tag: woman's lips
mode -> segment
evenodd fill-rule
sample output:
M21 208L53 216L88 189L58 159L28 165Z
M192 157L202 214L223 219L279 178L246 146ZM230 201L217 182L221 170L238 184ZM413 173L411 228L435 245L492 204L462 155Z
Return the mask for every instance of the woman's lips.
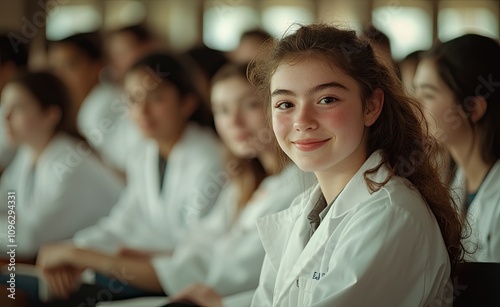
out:
M249 140L251 135L249 134L239 134L241 135L237 135L233 138L237 141L241 141L240 142Z
M292 142L296 148L302 151L313 151L320 148L321 147L329 141L331 139L303 139L295 141Z

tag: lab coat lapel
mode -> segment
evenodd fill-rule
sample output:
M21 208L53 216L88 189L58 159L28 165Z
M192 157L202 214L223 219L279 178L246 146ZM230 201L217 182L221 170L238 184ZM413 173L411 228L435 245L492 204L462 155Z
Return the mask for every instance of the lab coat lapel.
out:
M302 214L304 207L300 204L293 205L289 209L267 216L262 217L256 221L260 237L266 254L269 258L271 263L276 271L279 269L283 254L288 242L291 232L294 228L298 217Z
M29 151L27 163L23 166L23 177L21 182L25 183L19 193L25 196L25 202L29 205L36 205L40 202L32 197L35 195L43 195L49 192L40 193L36 192L40 189L44 189L44 183L47 172L57 172L58 170L52 162L66 149L65 147L70 145L70 139L63 134L56 134L38 158L36 164L32 165L33 156L31 151ZM70 168L71 166L68 161L67 154L64 166L63 164L64 169L58 177L58 179L62 182L66 174L73 171L72 169L66 171L66 168Z
M289 269L281 270L279 271L276 279L276 285L278 289L282 288L282 285L285 285L288 280L293 280L296 275L294 271L289 268L296 268L298 263L303 256L304 250L308 246L307 242L309 238L311 230L311 226L309 221L306 217L313 209L322 192L318 184L313 190L311 194L306 196L308 197L306 205L301 208L303 208L298 218L293 225L291 231L286 234L289 236L289 241L286 245L285 250L281 253L286 256L281 258L281 266Z
M354 208L358 204L366 200L370 197L370 193L364 179L364 172L376 166L380 163L381 159L379 152L374 152L353 177L346 186L335 201L332 208L329 210L327 215L301 253L294 265L287 267L292 268L289 273L282 286L277 287L282 289L278 295L278 302L287 291L286 291L295 281L301 272L306 271L311 271L311 277L316 265L319 266L322 256L321 250L326 247L326 243L334 231L343 220L350 209ZM319 194L315 193L306 209L300 218L299 224L307 223L306 217L312 209L311 204L314 204ZM383 165L372 179L378 182L384 181L388 173ZM295 250L290 249L291 244L288 244L286 252L288 258ZM334 248L333 245L328 248ZM292 233L292 236L297 234ZM305 235L310 235L306 232Z

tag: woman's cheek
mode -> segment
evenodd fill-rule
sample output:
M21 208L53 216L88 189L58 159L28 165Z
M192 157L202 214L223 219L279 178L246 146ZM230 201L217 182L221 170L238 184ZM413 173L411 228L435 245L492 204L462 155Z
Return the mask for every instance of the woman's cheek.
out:
M339 108L329 111L331 112L320 112L321 116L319 120L321 121L321 125L325 127L329 130L336 130L350 128L347 126L354 124L355 120L358 120L353 117L353 113L346 108L343 109Z
M272 120L273 128L274 133L279 142L286 139L286 137L290 131L291 129L292 124L290 119L286 116L281 114L273 114Z
M13 119L12 124L12 129L14 133L15 136L21 138L23 142L29 139L30 139L32 135L36 134L36 133L38 129L36 121L36 118L32 118L32 119L26 116L20 116L17 118Z

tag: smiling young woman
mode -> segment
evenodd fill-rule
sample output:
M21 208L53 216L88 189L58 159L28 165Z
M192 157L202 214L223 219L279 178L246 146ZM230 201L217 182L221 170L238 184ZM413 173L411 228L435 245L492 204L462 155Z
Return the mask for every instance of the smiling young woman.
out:
M406 95L402 84L395 74L377 61L370 45L357 38L355 32L324 25L302 26L298 31L269 46L269 51L254 63L250 76L270 105L274 132L282 149L301 169L315 173L319 185L297 198L288 210L258 220L259 233L267 255L263 265L259 287L254 297L252 306L410 306L445 305L452 299L449 284L453 264L462 259L462 225L447 189L441 182L432 162L435 141L427 133L418 102Z

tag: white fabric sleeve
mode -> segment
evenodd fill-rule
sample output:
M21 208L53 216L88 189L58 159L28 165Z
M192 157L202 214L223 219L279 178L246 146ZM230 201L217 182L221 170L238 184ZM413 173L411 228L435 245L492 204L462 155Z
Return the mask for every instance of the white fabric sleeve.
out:
M140 208L140 204L134 192L133 188L129 184L122 192L118 201L113 207L109 215L103 218L96 224L80 231L75 234L73 238L75 245L82 247L92 248L103 252L114 253L121 247L125 245L127 236L131 233L133 233L136 226L142 220L142 214Z

